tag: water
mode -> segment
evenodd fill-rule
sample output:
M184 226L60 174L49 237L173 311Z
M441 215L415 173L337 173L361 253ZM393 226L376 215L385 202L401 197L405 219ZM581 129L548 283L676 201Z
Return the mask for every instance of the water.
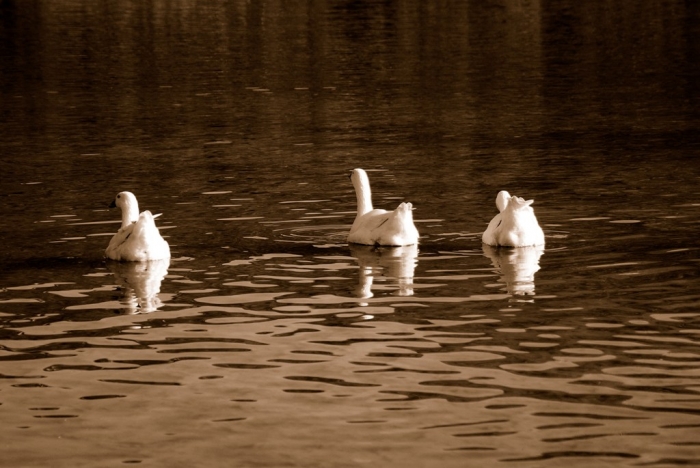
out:
M0 412L4 426L1 463L6 466L397 466L671 466L699 464L700 392L699 167L698 6L680 1L620 2L592 5L570 1L442 2L123 2L0 2L0 140L2 144L0 195ZM421 237L419 248L383 249L346 245L345 237L354 217L355 196L347 175L354 166L368 169L376 206L391 208L411 200ZM120 219L107 205L122 189L135 192L143 209L153 210L174 254L172 260L148 265L107 263L101 256ZM500 189L535 200L534 208L547 237L546 249L496 250L481 245L480 234L496 211L494 199Z

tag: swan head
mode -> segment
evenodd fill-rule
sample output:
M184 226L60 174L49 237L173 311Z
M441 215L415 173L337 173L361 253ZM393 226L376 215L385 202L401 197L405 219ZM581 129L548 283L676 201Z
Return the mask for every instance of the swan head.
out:
M500 213L501 212L506 208L506 207L511 197L508 191L502 190L497 194L496 201L496 205Z
M350 178L356 188L359 187L369 187L369 179L365 170L358 168L351 171Z
M511 196L506 206L513 208L511 209L514 211L520 210L529 207L533 202L534 204L534 199L528 200L524 200L523 198L515 196Z
M139 216L138 205L137 198L130 192L124 191L117 194L115 198L110 205L111 208L117 207L121 208L123 221L128 221L129 224L137 221Z

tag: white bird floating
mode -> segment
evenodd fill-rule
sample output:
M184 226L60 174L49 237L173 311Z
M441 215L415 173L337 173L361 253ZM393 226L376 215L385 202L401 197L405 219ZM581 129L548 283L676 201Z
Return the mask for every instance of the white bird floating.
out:
M393 211L373 208L370 185L366 172L362 169L353 169L351 177L356 193L358 206L357 214L347 239L348 243L354 243L368 245L397 246L413 245L418 243L419 234L413 222L412 203L402 203Z
M168 243L164 240L155 224L154 219L161 214L154 216L147 210L139 214L138 203L135 196L131 192L125 191L119 193L110 206L120 208L122 212L122 222L121 227L111 240L105 252L106 256L112 260L125 261L145 261L158 260L170 258L170 249Z
M543 231L539 225L531 205L535 200L526 200L516 196L512 196L506 191L502 191L497 194L496 204L500 212L492 219L482 237L482 242L488 245L495 246L516 247L537 246L545 244L545 237Z

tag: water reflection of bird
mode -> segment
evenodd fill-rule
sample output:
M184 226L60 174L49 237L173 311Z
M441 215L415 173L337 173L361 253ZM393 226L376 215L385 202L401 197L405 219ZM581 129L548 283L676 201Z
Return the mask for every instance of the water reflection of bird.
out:
M398 287L392 294L400 296L413 296L413 280L418 254L418 249L416 245L397 247L378 247L350 244L351 254L357 259L359 266L359 283L355 294L360 298L369 298L373 296L372 288L374 279L378 277L383 277L395 281Z
M413 221L412 203L402 203L393 211L373 208L370 185L366 172L362 169L353 169L351 177L357 196L357 214L347 239L349 243L372 245L400 246L417 244L419 235Z
M544 251L544 247L540 246L530 246L518 248L497 248L486 245L483 245L483 249L484 255L491 259L494 266L502 274L501 281L506 284L507 293L514 295L535 295L535 273L540 270L539 260Z
M125 191L118 194L110 207L120 207L122 214L122 223L120 228L110 241L105 253L109 259L121 261L146 261L170 258L170 251L168 243L162 238L154 220L158 215L154 216L147 210L139 214L138 203L135 196L130 192Z
M545 237L531 206L534 200L526 200L516 196L512 196L506 191L502 191L497 194L496 202L499 212L491 221L482 236L483 243L493 246L521 247L545 244Z
M167 273L170 263L169 259L144 262L108 262L109 267L114 275L117 282L123 289L123 297L122 302L126 307L129 314L153 312L163 305L159 295L162 281Z

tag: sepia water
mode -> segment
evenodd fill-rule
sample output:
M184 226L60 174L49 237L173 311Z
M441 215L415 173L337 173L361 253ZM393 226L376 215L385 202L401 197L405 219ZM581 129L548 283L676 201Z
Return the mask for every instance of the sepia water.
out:
M700 8L695 2L675 0L581 2L573 0L397 1L17 1L0 1L0 349L0 465L16 467L215 466L268 467L438 467L680 466L700 464L700 161ZM376 206L392 209L404 200L413 202L421 245L396 249L349 246L345 240L357 206L348 171L356 167L368 169ZM142 208L163 214L156 220L172 251L171 261L136 264L107 262L102 254L121 217L107 205L122 190L134 191ZM502 189L531 200L546 235L545 249L493 249L481 245L481 234L496 211L495 196Z

